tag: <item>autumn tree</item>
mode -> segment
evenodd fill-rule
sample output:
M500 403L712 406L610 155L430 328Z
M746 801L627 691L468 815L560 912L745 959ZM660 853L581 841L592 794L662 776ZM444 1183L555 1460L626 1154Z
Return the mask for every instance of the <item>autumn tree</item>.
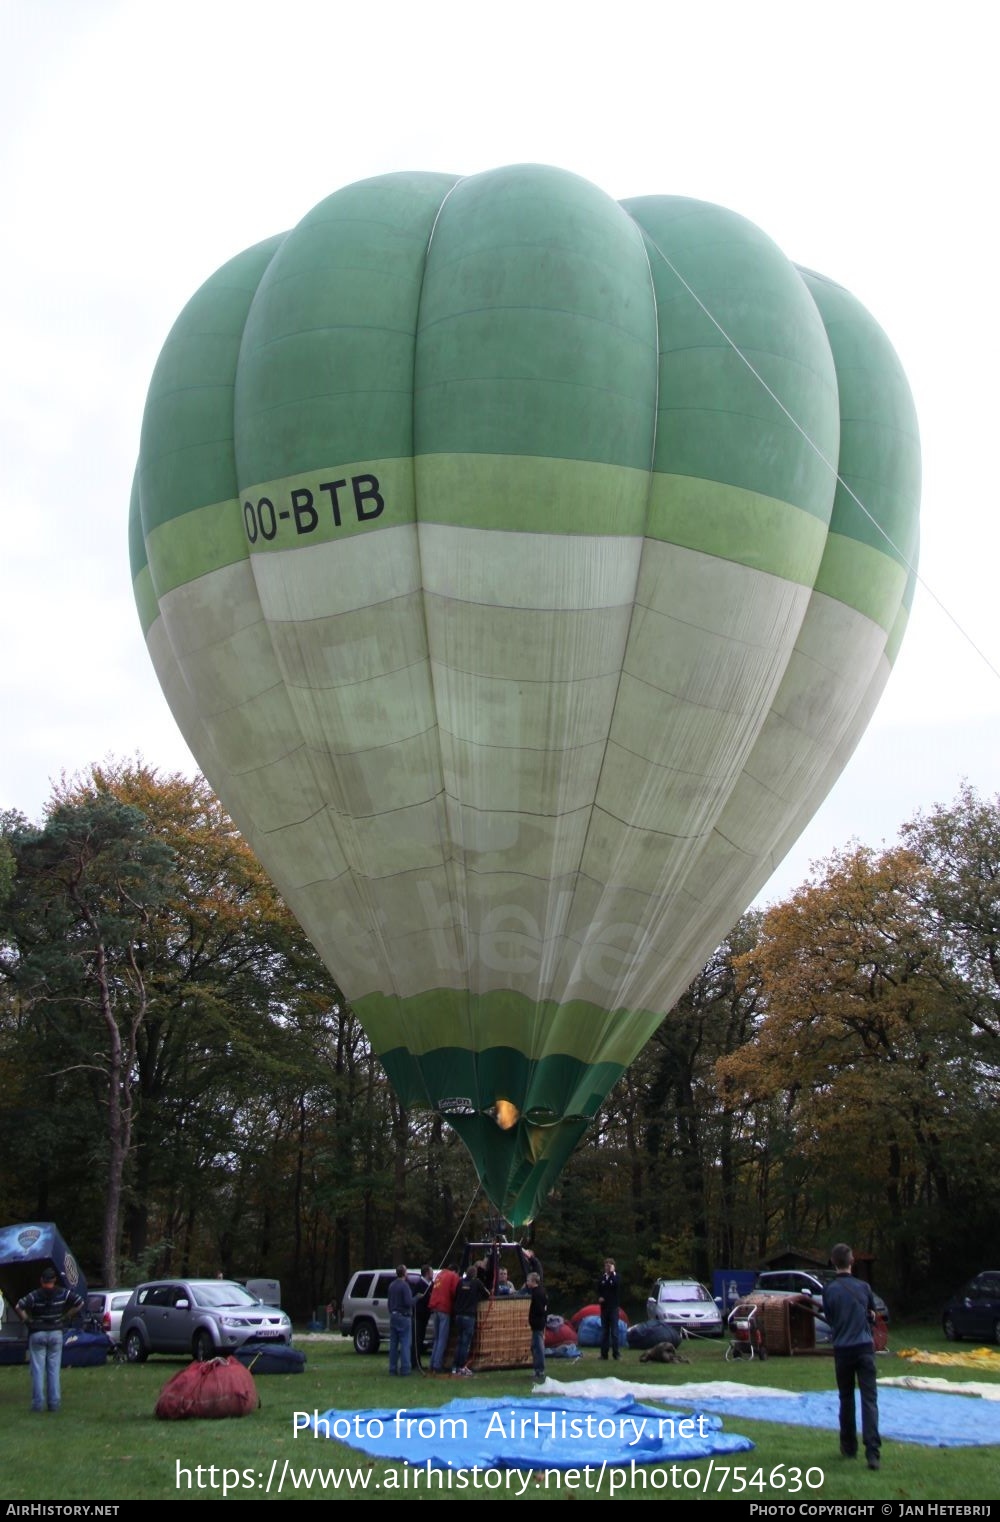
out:
M749 1104L780 1106L787 1146L781 1159L781 1236L790 1241L835 1235L881 1251L898 1286L911 1263L939 1267L945 1253L954 1192L974 1138L981 1138L992 1107L969 1043L967 1023L942 987L942 954L920 911L928 869L911 850L900 848L879 854L860 848L831 858L822 877L767 914L760 944L741 961L742 975L759 989L762 1013L753 1040L718 1064L719 1082L743 1092Z
M902 838L927 869L918 883L919 901L928 918L928 932L940 950L944 987L960 1007L979 1038L983 1061L996 1069L1000 1061L1000 796L986 801L967 783L954 803L917 816L902 828Z
M18 1025L33 1041L36 1056L43 1054L59 1065L38 1076L51 1106L59 1107L65 1078L74 1072L85 1076L102 1116L107 1151L105 1202L101 1250L103 1271L116 1283L117 1251L125 1170L132 1146L136 1105L137 1040L151 1000L146 954L151 924L174 886L169 849L155 837L141 811L109 795L96 792L85 798L56 800L43 827L14 826L5 839L14 864L14 880L2 911L3 947L0 964ZM38 1161L43 1173L60 1164L60 1153L42 1153Z
M0 824L12 867L9 894L0 904L0 1074L6 1079L0 1143L17 1179L7 1197L12 1218L56 1214L78 1252L114 1284L123 1258L134 1272L260 1272L283 1278L292 1305L316 1306L343 1289L356 1263L433 1250L440 1234L448 1240L476 1185L467 1153L436 1117L402 1112L357 1018L203 778L161 775L140 764L101 766L57 789L42 826L9 814ZM96 1218L104 1220L100 1242L91 1239Z

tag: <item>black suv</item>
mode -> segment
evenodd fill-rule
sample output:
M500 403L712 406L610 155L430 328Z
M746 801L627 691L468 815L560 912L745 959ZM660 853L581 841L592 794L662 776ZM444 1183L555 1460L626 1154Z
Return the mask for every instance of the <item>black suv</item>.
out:
M1000 1344L1000 1271L982 1271L965 1285L947 1304L943 1313L942 1324L945 1335L950 1341L961 1341L965 1336L978 1340L990 1339Z

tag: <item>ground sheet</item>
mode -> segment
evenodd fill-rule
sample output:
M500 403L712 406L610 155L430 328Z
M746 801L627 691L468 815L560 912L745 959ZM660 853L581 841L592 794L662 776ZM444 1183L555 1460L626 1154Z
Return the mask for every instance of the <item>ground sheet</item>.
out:
M405 1407L357 1412L332 1409L313 1418L311 1426L319 1437L328 1437L378 1457L453 1469L567 1469L587 1465L625 1466L691 1460L752 1450L750 1439L723 1431L720 1415L671 1410L638 1403L629 1393L609 1396L594 1399L476 1398L452 1401L440 1407Z
M601 1393L657 1400L741 1419L754 1419L837 1431L839 1427L837 1391L796 1393L770 1386L747 1386L728 1381L665 1386L611 1379L578 1381L571 1384L547 1379L535 1389L546 1396L566 1396L579 1392L589 1400ZM879 1422L881 1437L936 1447L1000 1445L1000 1403L981 1399L956 1399L955 1394L908 1388L890 1388L879 1382Z

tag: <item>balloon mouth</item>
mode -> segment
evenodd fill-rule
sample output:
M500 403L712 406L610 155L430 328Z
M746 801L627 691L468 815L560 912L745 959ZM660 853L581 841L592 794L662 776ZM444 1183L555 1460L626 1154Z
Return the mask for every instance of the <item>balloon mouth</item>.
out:
M495 1106L494 1117L498 1126L503 1130L509 1130L515 1126L520 1116L520 1111L511 1101L504 1099L498 1099Z

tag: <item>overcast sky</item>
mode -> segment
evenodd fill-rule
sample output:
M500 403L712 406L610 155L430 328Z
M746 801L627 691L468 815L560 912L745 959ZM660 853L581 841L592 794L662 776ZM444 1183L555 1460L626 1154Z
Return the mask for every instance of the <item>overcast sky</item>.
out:
M161 769L195 770L157 686L132 603L126 544L128 501L146 385L168 328L196 286L234 252L292 224L329 192L360 177L407 168L470 174L510 162L549 162L587 177L613 196L678 193L725 204L760 224L792 259L846 284L887 330L915 391L924 455L921 576L997 668L998 447L995 51L986 6L960 3L930 12L905 4L699 4L621 0L600 9L540 0L486 7L438 0L361 6L319 1L0 0L0 75L3 84L0 425L3 502L0 804L39 817L53 779L107 757L141 756ZM869 731L830 798L770 885L766 897L784 895L805 878L810 863L855 838L877 846L918 810L953 798L964 776L991 795L999 790L1000 682L923 590L896 671Z

